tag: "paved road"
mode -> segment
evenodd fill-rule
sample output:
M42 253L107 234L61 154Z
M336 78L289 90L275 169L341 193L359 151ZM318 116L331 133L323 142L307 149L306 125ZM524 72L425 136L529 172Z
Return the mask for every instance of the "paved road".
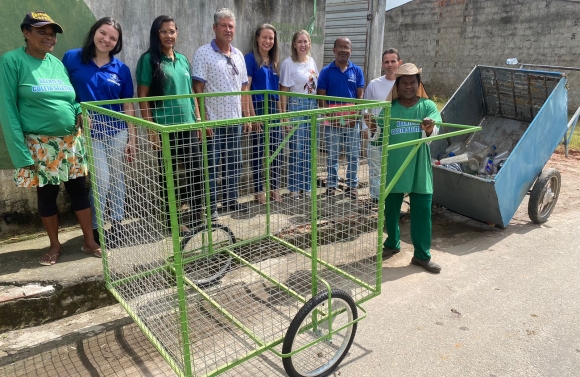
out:
M444 211L435 214L434 259L445 268L440 275L432 275L408 264L411 256L411 247L407 243L401 253L383 264L383 295L363 305L370 315L360 325L351 351L334 376L577 376L580 372L580 290L578 227L580 208L558 210L543 227L531 224L524 214L519 212L506 230L498 230ZM128 321L118 307L114 306L31 329L0 334L0 365L12 359L14 363L0 366L0 375L15 376L143 376L174 375L135 326ZM284 375L279 360L265 355L227 373L232 376L271 376ZM455 236L451 237L444 230L453 226Z

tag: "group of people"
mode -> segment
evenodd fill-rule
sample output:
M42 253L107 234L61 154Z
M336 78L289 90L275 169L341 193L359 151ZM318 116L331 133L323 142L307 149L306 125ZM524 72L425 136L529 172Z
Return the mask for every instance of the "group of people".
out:
M170 142L173 166L184 165L186 185L178 185L178 197L189 205L193 223L201 219L204 205L203 158L200 140L207 140L211 219L218 218L218 201L222 211L248 212L248 208L237 199L242 160L241 137L246 131L251 137L252 176L256 201L266 203L264 160L265 148L264 124L243 122L244 117L348 105L354 99L393 100L391 116L401 119L423 119L421 124L402 121L392 122L389 143L395 143L438 134L434 121L441 121L435 104L422 96L421 70L412 64L403 64L396 49L384 51L382 65L385 75L372 81L366 89L362 69L350 61L352 46L349 38L337 38L333 49L335 60L319 72L313 58L309 56L311 44L310 35L304 30L297 31L292 37L291 56L280 62L277 32L271 24L260 24L253 37L253 50L244 56L232 43L236 29L235 14L224 7L214 14L213 29L216 38L196 50L192 63L175 49L179 29L173 18L163 15L154 20L150 29L149 48L139 59L136 69L137 97L239 92L231 95L204 97L202 106L192 97L138 102L141 117L161 125L185 124L208 120L227 120L226 125L207 130L205 136L197 131L170 132L168 141L153 131L148 132L149 141L158 150L163 142ZM91 27L81 48L68 51L60 61L50 54L63 28L44 12L30 12L20 25L27 45L4 54L0 60L0 118L11 159L16 168L14 177L17 187L37 187L39 213L50 239L50 247L40 260L41 265L55 265L60 255L56 199L60 183L64 183L84 235L83 251L100 258L97 213L103 214L108 206L111 220L110 237L122 237L121 221L124 217L125 184L122 163L135 155L136 128L129 123L100 114L91 114L90 131L94 159L101 161L95 169L100 206L96 209L92 193L86 189L87 159L81 128L80 102L132 98L134 94L130 69L114 56L122 50L122 30L118 22L108 17L101 18ZM428 145L424 143L384 202L387 237L383 249L384 258L401 251L398 221L404 193L411 193L411 236L415 250L412 263L438 273L441 268L430 260L432 180ZM358 173L361 138L370 138L369 161L372 200L378 203L383 130L381 114L372 113L359 117L336 117L323 123L327 156L327 196L336 195L338 185L338 160L340 148L344 146L348 160L345 193L354 200L358 197ZM306 120L297 126L289 141L288 187L291 199L307 198L311 194L310 147L310 125ZM281 201L281 153L274 156L268 172L271 200ZM269 90L340 97L345 101L317 100L307 97L267 94L238 95L247 90ZM269 129L269 156L274 153L284 138L284 127L277 126ZM404 147L388 154L388 167L400 166L406 156ZM128 102L121 105L107 105L109 109L135 116L135 108ZM391 179L396 169L389 168L387 180ZM188 224L182 225L182 231L188 231Z

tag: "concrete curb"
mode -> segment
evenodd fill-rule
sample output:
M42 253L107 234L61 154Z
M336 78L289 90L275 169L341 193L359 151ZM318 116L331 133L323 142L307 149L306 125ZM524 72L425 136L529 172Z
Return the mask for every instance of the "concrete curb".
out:
M65 317L117 303L115 299L106 289L102 275L62 284L53 282L38 284L31 284L20 287L13 286L8 288L4 288L4 292L0 293L0 333L30 326L36 326Z

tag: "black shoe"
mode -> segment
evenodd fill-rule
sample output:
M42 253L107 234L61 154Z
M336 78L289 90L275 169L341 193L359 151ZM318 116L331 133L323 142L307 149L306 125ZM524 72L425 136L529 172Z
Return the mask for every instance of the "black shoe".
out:
M344 193L351 199L356 200L358 197L358 193L357 188L355 188L347 187L346 189L345 187Z
M439 273L441 271L441 267L437 264L433 262L430 260L424 260L416 259L414 256L411 261L411 264L422 267L429 272L435 273Z
M247 205L236 202L225 206L225 208L228 212L247 213L249 212Z
M336 193L337 189L334 187L328 187L324 195L328 197L334 196Z
M100 246L100 238L98 229L93 229L93 234L95 242Z
M390 247L383 246L382 253L382 258L385 259L386 259L400 252L402 250L399 248L388 248Z
M112 248L120 247L123 240L125 236L124 228L120 221L112 221L111 228L107 231L106 236L106 241L109 247Z

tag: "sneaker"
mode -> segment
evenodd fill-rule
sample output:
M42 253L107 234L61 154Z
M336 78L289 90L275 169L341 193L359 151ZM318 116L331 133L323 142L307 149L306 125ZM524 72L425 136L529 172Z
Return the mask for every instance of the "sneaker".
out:
M294 200L299 200L300 198L299 192L293 192L291 191L288 196L289 199Z
M399 248L390 248L386 246L383 246L382 253L383 260L393 256L394 255L400 252L402 250Z
M344 193L351 199L356 200L358 197L358 193L357 188L355 188L347 187L346 189L345 187Z
M335 187L328 187L325 193L325 196L330 197L335 195L337 190Z
M219 217L219 212L218 214L217 206L215 205L211 205L210 209L211 215L211 221L218 221Z
M414 256L411 260L411 264L422 267L429 272L435 273L439 273L441 271L441 267L437 264L433 262L430 260L424 260L416 259Z
M226 206L225 205L225 209L230 212L244 213L248 213L249 211L248 207L244 204L238 203L239 202L234 202L230 204Z

